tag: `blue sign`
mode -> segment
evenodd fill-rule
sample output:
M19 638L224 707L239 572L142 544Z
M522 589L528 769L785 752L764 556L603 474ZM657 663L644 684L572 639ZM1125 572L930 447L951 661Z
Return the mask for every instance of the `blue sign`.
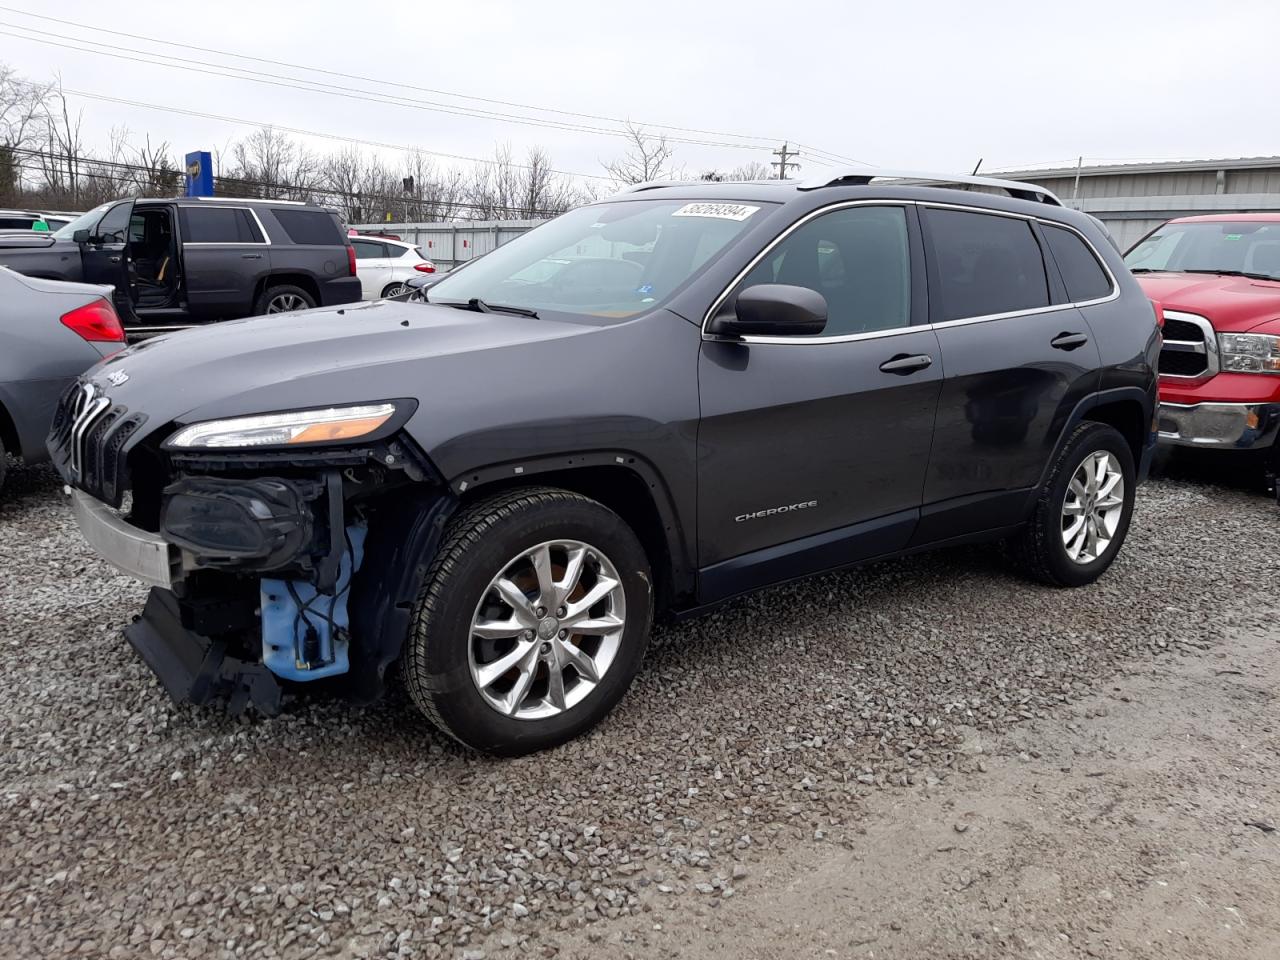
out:
M214 192L213 185L213 169L210 151L199 151L186 154L185 161L185 195L191 197L212 196Z

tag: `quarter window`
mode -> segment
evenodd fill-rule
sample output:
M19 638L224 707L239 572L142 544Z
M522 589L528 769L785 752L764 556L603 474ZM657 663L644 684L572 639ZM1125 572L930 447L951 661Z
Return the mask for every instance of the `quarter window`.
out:
M895 206L861 206L841 209L822 215L796 229L751 270L735 291L734 296L749 287L761 284L784 284L807 287L824 295L828 305L828 323L821 336L838 336L904 327L910 324L910 254L905 210Z
M1069 299L1075 303L1107 297L1112 291L1111 281L1095 255L1078 235L1067 229L1042 223L1042 232L1063 279Z
M962 211L928 208L923 211L929 229L937 280L935 319L944 321L1029 310L1049 305L1048 283L1042 252L1029 222L1021 219Z
M344 246L344 239L336 217L324 211L289 208L272 208L272 212L293 243L301 245L322 245Z

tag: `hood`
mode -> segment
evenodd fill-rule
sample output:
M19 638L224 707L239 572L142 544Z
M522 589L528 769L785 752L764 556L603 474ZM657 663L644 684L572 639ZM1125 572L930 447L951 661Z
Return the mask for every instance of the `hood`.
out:
M1245 332L1280 316L1280 282L1250 279L1245 277L1168 272L1164 273L1138 274L1136 278L1148 297L1159 302L1167 310L1181 310L1208 318L1217 331Z
M484 314L440 305L378 301L217 323L143 341L95 367L89 375L112 400L146 416L154 428L172 421L187 423L228 416L417 397L432 393L432 370L448 370L451 380L461 375L482 389L493 352L598 332L599 326L494 313Z

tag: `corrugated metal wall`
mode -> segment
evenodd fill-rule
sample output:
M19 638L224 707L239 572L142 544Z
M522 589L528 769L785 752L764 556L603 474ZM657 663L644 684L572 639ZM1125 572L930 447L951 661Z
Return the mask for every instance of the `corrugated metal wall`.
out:
M425 256L444 269L450 269L486 253L531 229L543 221L528 220L524 221L472 221L437 223L390 223L356 224L351 226L360 232L392 234L419 246Z

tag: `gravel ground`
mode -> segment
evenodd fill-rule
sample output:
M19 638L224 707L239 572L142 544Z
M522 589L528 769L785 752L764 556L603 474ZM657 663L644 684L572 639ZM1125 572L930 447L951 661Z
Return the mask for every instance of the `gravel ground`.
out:
M592 735L551 753L510 762L466 756L432 733L402 697L370 710L317 702L276 720L233 721L202 710L174 708L119 633L141 606L144 591L86 553L48 469L17 469L0 504L0 814L0 954L18 957L375 956L549 956L591 931L637 921L672 897L709 909L750 890L752 866L795 846L856 849L866 807L897 791L966 783L984 761L960 748L973 735L992 737L1059 716L1122 667L1176 650L1198 656L1232 627L1262 622L1274 585L1233 571L1273 570L1280 514L1260 495L1192 480L1159 480L1143 488L1129 542L1111 573L1093 588L1063 592L1030 585L1010 575L993 548L953 550L768 590L709 616L658 631L642 676L610 720Z

